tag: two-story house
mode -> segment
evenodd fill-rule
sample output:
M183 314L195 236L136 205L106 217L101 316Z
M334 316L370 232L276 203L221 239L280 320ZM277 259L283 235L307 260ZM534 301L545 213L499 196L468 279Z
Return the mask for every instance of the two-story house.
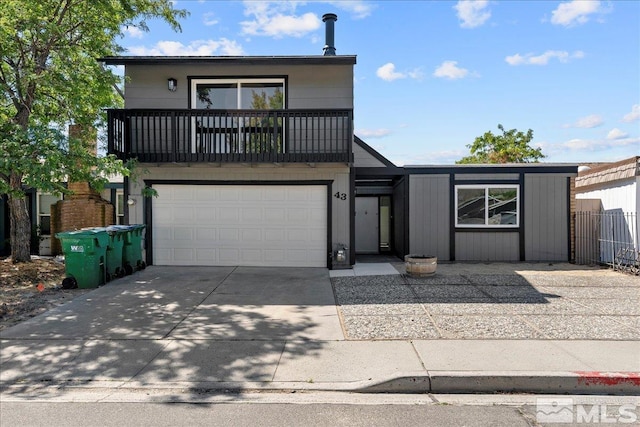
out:
M572 213L573 187L571 178L577 175L577 165L528 164L516 165L395 166L354 134L353 125L355 56L335 55L332 30L336 15L324 15L327 34L324 55L298 56L196 57L109 57L99 59L107 65L125 65L125 109L108 111L108 151L123 159L138 158L141 174L124 182L125 222L147 224L145 247L147 264L188 265L297 266L347 268L355 262L356 253L429 254L446 261L568 261L572 259L573 231ZM145 186L157 191L157 197L142 197Z
M354 252L348 248L354 231L351 219L353 210L353 71L356 56L337 56L330 43L322 56L224 57L109 57L99 59L109 65L125 65L125 109L108 111L108 151L123 159L137 158L144 173L137 180L125 180L126 219L129 223L146 223L146 256L149 264L170 265L227 265L332 267L337 263L350 265ZM334 14L326 14L328 41L332 41ZM157 191L157 197L141 197L145 186Z

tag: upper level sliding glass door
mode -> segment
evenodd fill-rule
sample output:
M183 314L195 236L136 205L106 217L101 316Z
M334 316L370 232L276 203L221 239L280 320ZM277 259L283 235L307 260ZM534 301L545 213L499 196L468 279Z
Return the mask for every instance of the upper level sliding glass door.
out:
M191 84L191 108L202 110L226 110L209 113L205 111L193 119L193 152L214 154L283 152L283 138L282 119L270 114L265 110L285 109L284 79L274 78L272 79L192 79ZM252 112L245 110L257 110Z

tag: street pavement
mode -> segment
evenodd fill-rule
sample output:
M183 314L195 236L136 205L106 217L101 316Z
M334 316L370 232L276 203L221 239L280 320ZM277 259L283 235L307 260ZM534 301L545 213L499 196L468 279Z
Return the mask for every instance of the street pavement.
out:
M401 263L357 264L353 270L328 271L320 268L198 267L151 267L85 294L67 304L0 332L0 397L4 402L43 395L53 398L67 391L89 391L97 401L118 391L158 390L192 395L213 390L269 390L420 393L520 392L640 395L640 278L606 270L565 264L441 264L435 276L417 279L404 276Z

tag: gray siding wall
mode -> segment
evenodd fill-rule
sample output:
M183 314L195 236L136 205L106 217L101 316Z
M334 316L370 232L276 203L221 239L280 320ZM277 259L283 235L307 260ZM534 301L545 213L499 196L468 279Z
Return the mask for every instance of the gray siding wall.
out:
M450 224L449 201L449 175L411 175L409 186L409 237L410 253L430 255L434 255L443 260L449 260L449 228Z
M377 159L372 155L356 143L353 144L354 164L355 167L386 167L386 165Z
M517 231L515 232L456 232L455 242L456 254L456 261L519 261L519 236Z
M568 234L567 175L529 174L525 174L524 204L525 242L525 257L527 261L569 261Z
M286 97L288 101L287 108L312 108L353 109L353 65L247 65L243 66L218 64L215 65L127 65L126 70L127 82L125 86L125 108L170 108L174 109L189 108L189 86L188 77L287 77ZM174 92L167 91L167 78L177 78L179 88Z
M257 165L252 167L230 164L219 167L213 167L209 165L173 166L175 165L159 166L145 165L147 173L143 174L137 181L130 181L130 198L136 201L135 205L129 207L129 220L131 224L144 223L143 199L140 192L144 184L143 180L171 180L175 181L186 180L221 181L289 181L300 182L312 180L333 180L330 190L332 195L338 192L347 194L346 201L332 197L332 210L331 214L332 228L332 247L337 244L343 244L350 248L350 206L349 201L352 196L350 192L350 175L348 166L324 165L319 165L313 168L305 165L288 165L280 167L272 165Z

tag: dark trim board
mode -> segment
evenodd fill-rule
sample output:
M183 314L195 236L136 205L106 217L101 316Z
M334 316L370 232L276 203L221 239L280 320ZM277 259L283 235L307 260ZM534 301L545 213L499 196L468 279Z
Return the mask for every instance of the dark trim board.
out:
M569 262L574 262L576 258L572 258L572 241L571 237L572 231L571 224L572 220L571 203L571 177L567 177L566 183L567 187L567 228L568 232L567 241L567 257ZM575 221L574 224L575 227Z
M187 75L187 82L188 87L187 92L187 109L192 109L191 105L192 103L192 95L191 86L192 80L204 79L211 80L213 84L215 80L235 79L240 80L244 79L249 80L272 79L284 79L284 98L283 100L284 104L283 108L288 110L288 101L289 89L288 85L289 75L283 75L241 75Z
M520 214L519 223L519 261L526 261L526 256L525 225L525 202L524 204L525 196L525 174L520 172L519 177L520 194L519 201L519 216Z
M407 166L403 169L406 173L419 175L422 174L445 174L449 173L462 174L485 174L489 175L494 174L518 174L522 173L533 174L539 173L548 174L563 174L567 173L572 174L577 174L578 165L531 164L511 165L502 165L484 164L482 165L457 165L453 166L449 165L443 166L438 165L421 167ZM366 168L370 170L376 168Z
M355 240L355 208L356 186L355 179L356 173L354 168L350 168L350 190L349 213L350 217L349 220L350 228L349 255L350 265L354 266L356 257Z
M520 179L505 179L493 180L490 178L479 180L478 179L468 180L462 180L458 179L453 181L453 185L483 185L492 186L504 184L511 185L520 184Z
M521 226L517 227L469 227L470 228L462 227L454 227L456 233L460 232L463 233L467 232L472 233L478 233L482 232L489 233L519 233Z
M327 194L327 263L326 268L332 269L332 219L333 215L332 210L332 190L333 180L286 181L268 180L244 180L223 181L217 180L169 180L153 179L144 181L145 186L153 188L154 185L206 185L253 186L257 185L268 186L325 186ZM145 223L147 225L145 241L146 257L147 265L153 265L153 202L148 198L144 198L143 206Z
M108 65L188 65L192 64L205 65L355 65L357 57L354 55L337 55L333 56L315 55L307 56L169 56L165 57L155 56L107 56L96 59Z
M456 246L455 242L456 232L456 226L457 204L455 198L455 173L450 171L449 176L449 203L450 217L449 240L449 261L456 261Z

